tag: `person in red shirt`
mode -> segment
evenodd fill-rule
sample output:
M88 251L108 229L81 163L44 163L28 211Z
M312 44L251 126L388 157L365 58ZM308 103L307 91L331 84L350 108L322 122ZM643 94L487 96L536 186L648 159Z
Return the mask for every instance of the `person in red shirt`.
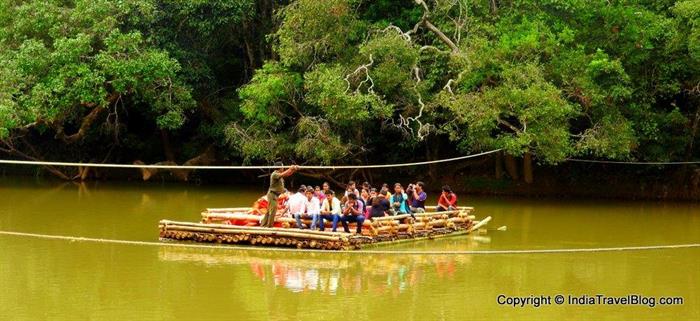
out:
M442 192L440 197L438 201L437 211L444 211L455 210L457 207L457 197L455 193L451 189L447 184L442 187Z

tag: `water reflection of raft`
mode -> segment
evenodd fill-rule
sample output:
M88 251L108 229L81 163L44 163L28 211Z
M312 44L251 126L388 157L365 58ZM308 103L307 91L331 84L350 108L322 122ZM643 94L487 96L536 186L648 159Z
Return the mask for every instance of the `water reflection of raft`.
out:
M359 235L354 233L330 232L330 223L326 224L326 231L317 231L297 229L293 218L285 217L277 217L274 228L269 228L257 226L260 219L259 215L247 214L243 208L209 209L203 212L201 223L161 220L159 224L161 240L176 240L231 244L246 244L260 246L292 247L331 250L340 250L357 249L366 245L432 238L450 235L466 234L486 224L490 220L490 216L481 221L474 221L473 207L464 207L453 211L418 213L412 217L408 214L375 218L363 224L363 233ZM354 223L350 225L351 231L355 231Z

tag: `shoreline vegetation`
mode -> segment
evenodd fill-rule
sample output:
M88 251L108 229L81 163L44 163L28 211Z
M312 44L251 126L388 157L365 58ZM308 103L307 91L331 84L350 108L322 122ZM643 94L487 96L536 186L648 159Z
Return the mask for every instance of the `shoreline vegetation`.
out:
M700 200L700 168L692 165L656 166L639 166L600 164L585 164L568 162L553 166L533 166L533 182L527 184L522 175L522 169L518 170L516 179L504 168L497 170L497 156L487 156L483 159L469 161L468 164L454 164L442 165L438 174L430 175L427 171L398 169L374 171L372 183L383 182L404 182L412 180L423 180L426 184L426 190L430 192L432 197L439 194L440 187L445 184L449 185L460 195L485 195L548 198L593 198L641 200L695 201ZM268 172L259 170L203 170L193 171L185 182L171 172L163 172L152 178L144 180L141 172L136 169L109 169L101 168L96 170L88 180L73 180L78 184L102 181L103 182L146 184L207 185L212 186L233 185L258 186L261 194L266 190L268 182ZM6 166L0 174L3 179L39 179L60 182L65 181L34 167ZM296 188L303 182L320 185L324 179L303 176L289 178L289 188ZM361 181L370 180L361 174L353 177ZM332 183L334 189L342 190L343 186ZM341 177L347 177L352 171L345 171Z
M445 182L460 192L536 196L574 196L700 200L700 169L696 166L636 166L568 163L567 158L654 162L700 160L696 141L700 124L700 5L698 1L514 0L453 1L353 0L315 0L167 1L21 0L0 2L0 159L138 164L203 165L254 164L380 164L442 159L497 149L504 152L469 161L384 171L368 170L300 171L305 180L328 181L337 186L352 179L370 182L424 180L435 190ZM114 180L172 180L197 183L258 182L266 172L248 171L227 173L184 170L113 170L49 166L25 168L2 166L3 173L52 176L65 181Z

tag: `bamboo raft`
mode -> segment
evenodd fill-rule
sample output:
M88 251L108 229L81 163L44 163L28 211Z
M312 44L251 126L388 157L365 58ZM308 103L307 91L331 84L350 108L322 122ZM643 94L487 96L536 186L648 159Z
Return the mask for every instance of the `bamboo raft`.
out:
M261 216L246 213L250 208L210 208L201 213L201 222L182 222L163 220L159 222L160 237L162 241L174 240L226 244L242 244L258 246L293 247L303 249L344 250L358 249L367 245L436 238L442 236L466 234L485 226L491 218L490 216L480 221L474 221L473 207L462 207L457 210L452 211L417 213L413 217L409 214L382 217L365 220L361 234L354 233L357 224L350 222L349 227L353 233L331 232L331 222L326 222L325 231L298 229L294 217L277 217L273 228L258 227ZM311 220L302 220L308 226ZM342 230L342 226L338 222L338 229Z

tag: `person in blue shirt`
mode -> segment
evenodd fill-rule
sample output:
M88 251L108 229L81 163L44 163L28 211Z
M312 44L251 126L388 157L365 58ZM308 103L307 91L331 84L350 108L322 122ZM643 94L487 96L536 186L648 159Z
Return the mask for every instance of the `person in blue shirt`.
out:
M410 213L408 202L408 195L404 191L403 186L399 183L395 183L394 188L394 194L390 195L389 202L391 205L391 211L392 215L406 214Z
M419 181L414 185L409 185L409 190L410 188L409 194L411 197L411 202L410 209L412 213L425 213L425 202L427 198L427 194L424 190L424 182Z

